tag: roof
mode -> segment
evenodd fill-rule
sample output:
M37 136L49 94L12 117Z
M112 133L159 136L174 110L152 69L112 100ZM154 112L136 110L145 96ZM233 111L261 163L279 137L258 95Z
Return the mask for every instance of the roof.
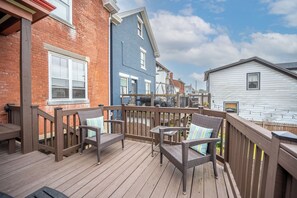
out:
M51 11L55 9L55 6L51 5L51 4L44 0L21 0L17 1L0 1L0 34L4 35L8 35L18 31L20 30L20 19L23 18L32 22L33 23L47 16Z
M209 70L205 72L204 79L205 81L208 80L209 74L212 73L222 70L226 69L243 64L254 61L255 62L257 62L272 69L276 70L293 78L297 79L297 73L295 73L287 69L277 65L258 57L253 57L246 59L242 59L237 62L233 63L223 66L213 69Z
M156 65L160 67L167 72L170 72L170 70L165 67L165 66L160 63L161 62L156 61Z
M122 18L123 18L139 13L141 14L144 24L148 33L148 36L152 45L154 52L155 57L160 57L160 55L158 47L152 30L147 13L146 8L144 7L140 7L142 8L139 8L123 12L116 14L117 15Z
M280 63L276 64L277 66L290 70L297 69L297 62L290 62L288 63Z

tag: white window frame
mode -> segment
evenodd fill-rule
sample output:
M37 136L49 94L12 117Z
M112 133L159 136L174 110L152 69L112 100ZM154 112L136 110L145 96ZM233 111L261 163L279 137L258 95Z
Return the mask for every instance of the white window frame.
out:
M48 103L51 104L62 104L67 103L65 104L71 103L69 104L73 103L75 104L78 103L87 103L89 102L88 95L88 65L86 61L84 61L74 58L66 56L53 52L49 51L48 54L48 63L49 91L49 98ZM51 67L52 67L51 63L51 59L53 55L57 57L61 57L62 58L67 59L68 63L68 67L69 73L68 75L69 79L69 98L53 99L52 96L52 84ZM83 64L85 68L85 98L73 98L72 76L72 63L73 61L83 63Z
M119 73L120 79L120 84L121 82L121 78L125 78L127 81L127 93L126 94L130 93L129 92L128 89L129 91L129 77L131 77L127 74L121 73ZM122 98L121 87L121 83L120 86L120 98Z
M142 19L138 16L137 17L137 33L143 40L143 23ZM140 30L138 27L138 23L140 23Z
M64 19L63 19L57 15L53 13L52 13L49 15L61 22L64 23L72 25L72 0L69 0L69 4L68 4L61 0L50 0L53 1L59 1L63 3L64 4L69 5L69 21ZM49 0L47 1L50 3L51 3Z
M140 65L142 69L146 70L146 50L141 47L140 48ZM142 58L142 54L144 54L144 59L143 61ZM145 63L143 64L142 65L142 61Z
M151 81L150 80L146 80L145 78L145 93L147 94L151 94ZM149 90L147 90L147 84L149 84Z

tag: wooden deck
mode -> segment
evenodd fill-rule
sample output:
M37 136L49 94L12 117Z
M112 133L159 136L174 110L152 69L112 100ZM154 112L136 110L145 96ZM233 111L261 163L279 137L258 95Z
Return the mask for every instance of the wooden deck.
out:
M165 157L163 166L159 166L159 155L151 157L150 148L150 144L142 143L134 141L126 140L124 150L121 149L121 143L115 144L105 149L102 153L102 165L96 165L96 155L93 149L86 150L83 155L75 154L59 162L54 162L54 155L46 155L40 152L34 152L23 155L18 152L9 156L6 151L3 151L3 144L0 144L0 192L4 192L15 197L24 197L29 194L44 186L50 187L60 191L70 197L125 197L129 198L134 197L217 197L233 197L230 193L230 185L222 167L218 165L219 179L214 179L213 170L210 163L188 170L187 195L182 195L182 187L181 172L174 167Z

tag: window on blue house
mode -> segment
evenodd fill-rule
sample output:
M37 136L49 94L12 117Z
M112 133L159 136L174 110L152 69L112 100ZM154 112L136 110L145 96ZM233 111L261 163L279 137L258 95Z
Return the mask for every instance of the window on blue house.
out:
M151 81L147 80L145 80L145 92L146 94L150 94L151 92Z
M140 48L140 65L142 69L146 69L146 50L145 50L142 48Z
M142 39L143 37L143 22L139 16L137 16L138 21L137 19L137 26L138 34Z
M120 77L120 94L122 97L122 94L128 94L128 78L124 77Z

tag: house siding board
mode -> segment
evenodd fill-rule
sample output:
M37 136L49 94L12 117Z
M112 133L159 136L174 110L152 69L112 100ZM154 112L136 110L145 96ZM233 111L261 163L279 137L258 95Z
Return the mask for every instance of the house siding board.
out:
M215 72L209 74L209 90L212 95L212 99L211 109L223 110L224 101L239 101L239 115L249 120L262 121L266 121L297 124L297 80L287 75L256 62L251 62ZM246 86L246 73L260 72L260 90L247 90Z
M128 86L128 92L131 91L131 76L137 77L137 93L141 94L145 94L145 80L151 81L151 92L155 92L155 88L156 62L153 49L148 36L145 26L143 26L143 39L138 35L137 28L137 14L140 18L142 14L138 13L124 18L121 24L117 25L112 24L112 92L113 96L112 103L113 105L117 105L121 104L120 91L120 78L119 73L123 73L129 75ZM140 47L146 50L146 70L142 69L140 65Z
M53 115L55 106L49 106L47 102L49 98L48 65L48 50L44 49L44 44L46 43L80 55L88 57L90 60L88 64L88 97L91 103L87 104L59 105L64 108L76 108L94 106L101 104L108 105L109 98L108 97L108 49L109 13L102 5L102 1L94 0L81 0L72 2L72 7L73 25L75 29L68 26L50 17L45 18L32 25L32 103L40 106L40 108ZM0 122L7 122L7 115L4 111L4 105L8 103L20 104L19 71L19 48L20 36L19 32L8 36L0 36L0 41L1 45L0 50Z

